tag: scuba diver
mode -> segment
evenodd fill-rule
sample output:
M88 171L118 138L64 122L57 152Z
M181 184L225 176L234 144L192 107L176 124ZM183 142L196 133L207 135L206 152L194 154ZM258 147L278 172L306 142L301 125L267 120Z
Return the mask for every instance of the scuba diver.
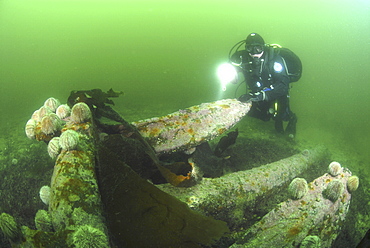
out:
M284 134L291 138L295 138L296 132L297 117L291 110L289 104L289 93L290 83L298 81L301 76L302 70L302 65L300 59L291 51L278 45L267 45L258 33L250 33L246 39L239 42L232 48L229 54L229 61L237 70L237 72L242 72L247 86L250 92L239 97L238 100L245 102L252 101L252 106L248 115L268 122L272 118L275 122L275 128L278 133ZM244 43L245 45L245 50L239 50ZM285 131L283 122L288 122ZM230 54L235 50L235 54Z

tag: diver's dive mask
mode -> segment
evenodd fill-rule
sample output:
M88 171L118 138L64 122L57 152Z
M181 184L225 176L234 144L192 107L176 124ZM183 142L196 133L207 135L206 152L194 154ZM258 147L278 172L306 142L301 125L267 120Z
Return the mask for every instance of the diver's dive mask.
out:
M261 54L264 50L264 46L262 44L258 43L254 43L250 44L247 44L246 47L246 51L250 54L254 55L255 54Z

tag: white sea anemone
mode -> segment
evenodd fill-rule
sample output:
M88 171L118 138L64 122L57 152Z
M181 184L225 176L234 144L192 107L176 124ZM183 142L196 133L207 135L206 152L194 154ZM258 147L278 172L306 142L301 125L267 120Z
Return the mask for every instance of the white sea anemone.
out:
M50 200L50 198L51 188L49 186L45 185L40 188L39 194L40 198L44 204L48 205Z
M54 113L49 113L42 118L41 123L41 131L46 134L54 134L60 131L61 127L62 127L62 123L59 117Z
M290 184L288 188L288 191L291 198L295 200L301 199L308 191L308 186L307 181L303 178L295 178Z
M89 106L85 103L83 102L81 102L76 104L72 107L71 114L71 118L72 122L77 123L82 123L90 121L92 116Z
M30 139L34 139L35 137L36 121L33 119L29 119L26 124L25 129L26 136Z
M350 193L354 192L355 191L356 191L359 186L359 178L356 176L352 176L348 178L347 183L347 188Z
M329 170L329 174L333 176L334 177L338 175L342 172L342 168L340 164L340 163L334 161L330 163L328 168Z
M48 144L48 146L47 148L49 156L54 159L55 158L59 155L61 149L60 142L60 137L53 137Z
M67 130L61 134L59 142L60 145L63 150L75 150L77 147L79 140L79 135L76 131L72 130Z
M69 106L65 104L63 104L59 106L56 110L56 114L58 115L60 119L64 119L70 116L71 112L71 110Z
M44 103L44 106L50 108L52 112L55 112L57 108L60 104L60 101L58 99L52 97L48 98Z

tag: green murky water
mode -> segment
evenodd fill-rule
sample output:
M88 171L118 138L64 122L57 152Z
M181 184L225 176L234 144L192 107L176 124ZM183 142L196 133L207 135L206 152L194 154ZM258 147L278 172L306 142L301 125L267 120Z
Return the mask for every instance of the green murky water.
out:
M49 96L65 99L71 89L111 88L126 91L125 99L120 100L123 105L170 105L173 110L220 98L215 71L218 64L226 60L230 47L251 32L259 32L268 43L278 43L293 50L301 57L304 67L304 75L291 91L293 109L299 116L299 137L322 142L340 144L369 159L370 132L367 127L370 104L369 64L370 36L368 31L370 27L369 2L364 0L318 1L295 2L290 1L207 1L33 1L2 0L0 4L0 57L1 121L7 121L14 115L27 116ZM234 89L230 88L222 97L233 97Z
M39 1L0 0L0 116L0 126L18 120L26 122L32 112L40 106L46 98L52 96L65 100L71 90L99 88L106 90L110 88L125 91L125 96L117 100L117 108L163 109L163 113L222 98L233 97L236 87L232 86L222 94L216 76L216 68L222 62L226 61L229 50L235 43L245 38L249 32L259 32L268 43L277 43L289 48L301 57L304 68L303 78L294 84L291 93L291 108L299 116L297 139L314 143L322 143L338 152L337 157L355 161L351 166L356 171L363 169L370 174L370 131L368 127L370 108L370 32L370 2L365 0L263 1L182 1L115 1L59 0Z

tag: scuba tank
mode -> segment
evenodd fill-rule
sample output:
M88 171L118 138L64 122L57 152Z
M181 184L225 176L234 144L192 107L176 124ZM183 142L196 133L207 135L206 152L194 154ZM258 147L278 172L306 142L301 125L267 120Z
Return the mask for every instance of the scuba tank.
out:
M274 56L279 55L283 58L284 65L291 82L296 82L301 78L302 74L302 63L299 57L293 52L289 49L281 46L277 44L268 44L269 50L269 61L273 61Z

